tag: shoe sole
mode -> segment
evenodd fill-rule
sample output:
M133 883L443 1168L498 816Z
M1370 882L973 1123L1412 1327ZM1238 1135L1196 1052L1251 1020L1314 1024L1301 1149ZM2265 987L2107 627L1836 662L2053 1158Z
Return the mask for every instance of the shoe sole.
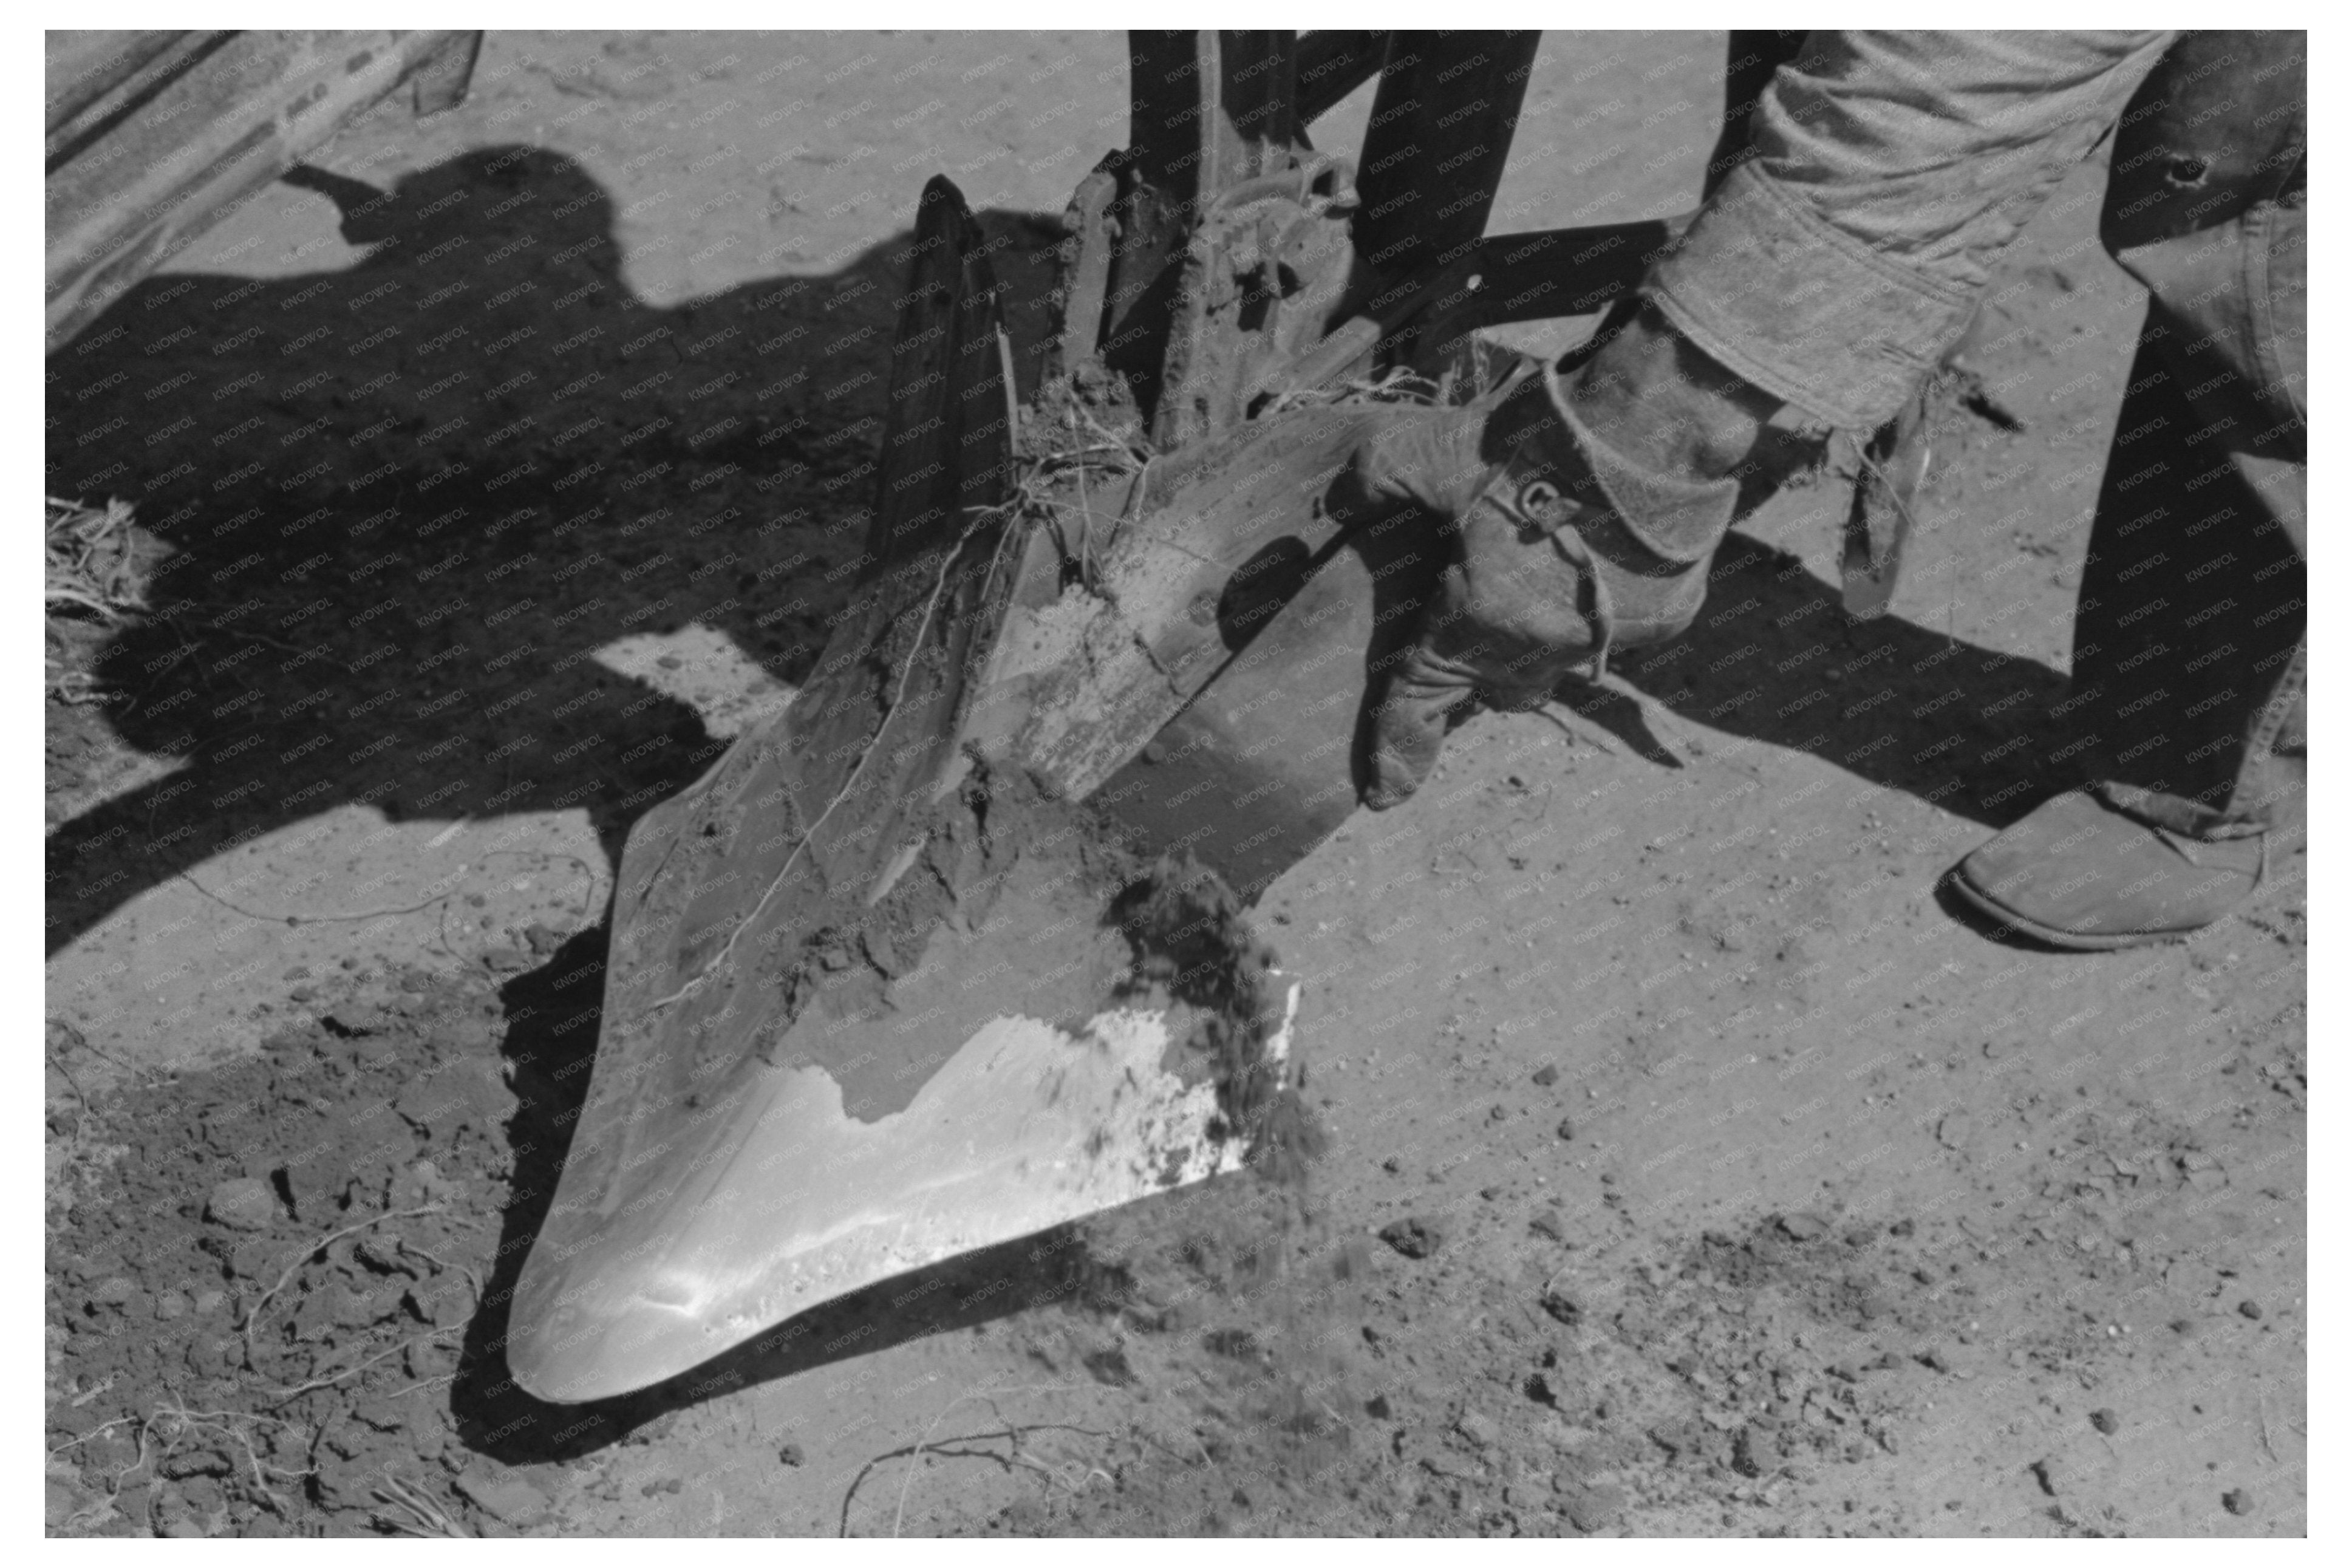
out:
M1957 868L1947 879L1953 891L1972 909L1997 923L2003 931L2021 932L2058 949L2077 952L2105 952L2187 939L2192 931L2164 931L2115 935L2097 935L2070 931L2043 923L2011 910L1995 900L1992 896L1976 888Z

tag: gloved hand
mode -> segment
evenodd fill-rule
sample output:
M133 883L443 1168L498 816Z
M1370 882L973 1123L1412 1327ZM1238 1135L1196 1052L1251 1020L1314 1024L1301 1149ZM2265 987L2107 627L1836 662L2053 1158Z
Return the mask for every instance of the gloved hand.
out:
M1390 668L1378 713L1367 805L1383 810L1411 795L1434 765L1452 712L1474 698L1507 710L1538 707L1563 674L1581 666L1597 679L1612 648L1649 645L1675 636L1692 621L1705 595L1706 565L1731 517L1740 487L1733 478L1690 479L1648 471L1602 444L1576 415L1553 371L1545 365L1465 407L1384 407L1333 492L1352 515L1418 506L1448 530L1451 559L1423 612L1417 639Z

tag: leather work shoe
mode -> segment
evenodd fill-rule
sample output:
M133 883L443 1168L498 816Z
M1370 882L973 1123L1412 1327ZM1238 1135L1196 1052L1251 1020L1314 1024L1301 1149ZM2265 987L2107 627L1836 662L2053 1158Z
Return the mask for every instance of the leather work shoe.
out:
M2061 949L2107 951L2184 936L2214 921L2260 885L2265 868L2266 844L2262 831L2241 826L2233 837L2199 837L2198 832L2231 831L2225 818L2207 808L2128 785L2098 784L2055 796L1959 861L1950 879L1955 893L1990 919Z

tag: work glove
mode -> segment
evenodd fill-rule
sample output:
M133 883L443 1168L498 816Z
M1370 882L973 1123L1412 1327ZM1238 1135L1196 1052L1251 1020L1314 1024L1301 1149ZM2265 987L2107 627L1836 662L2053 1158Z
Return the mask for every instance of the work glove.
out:
M1377 413L1334 490L1351 518L1417 507L1443 529L1449 560L1423 612L1415 640L1390 666L1377 711L1367 805L1382 810L1411 796L1436 763L1451 716L1475 699L1502 710L1539 707L1564 674L1579 669L1598 679L1611 650L1664 641L1688 626L1705 596L1706 565L1731 519L1739 487L1735 479L1693 479L1649 472L1602 445L1577 417L1550 366L1538 366L1481 400L1455 408L1392 405Z

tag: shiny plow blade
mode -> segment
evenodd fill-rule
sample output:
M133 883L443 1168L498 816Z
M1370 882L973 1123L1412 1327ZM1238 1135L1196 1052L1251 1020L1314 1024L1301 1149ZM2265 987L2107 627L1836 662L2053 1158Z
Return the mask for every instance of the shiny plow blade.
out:
M985 743L1034 715L1034 679L1022 670L1034 602L1052 598L1054 557L1035 532L977 529L916 557L867 597L787 710L737 741L709 773L636 825L622 858L597 1052L560 1183L516 1288L506 1355L519 1384L541 1399L576 1404L668 1380L813 1307L882 1279L1238 1167L1251 1141L1232 1117L1234 1072L1202 1047L1215 1028L1139 972L1140 952L1114 910L1141 868L1102 819ZM1260 1064L1287 1051L1292 994L1254 982L1248 1031Z
M663 1163L676 1184L647 1188L625 1226L596 1228L570 1254L535 1249L518 1301L509 1362L519 1384L541 1399L568 1403L604 1398L674 1376L824 1301L912 1269L1011 1240L1240 1166L1245 1141L1223 1134L1214 1085L1185 1082L1161 1067L1171 1041L1164 1012L1116 1007L1092 1016L1076 1035L1036 1017L998 1016L973 1033L902 1110L866 1123L846 1112L839 1086L817 1066L754 1074L712 1111L695 1157ZM1266 1054L1280 1059L1290 1044L1287 1018Z
M1262 877L1333 826L1354 801L1346 764L1365 659L1322 658L1348 697L1265 745L1195 700L1221 676L1249 690L1248 659L1294 673L1328 643L1370 634L1375 601L1369 570L1332 574L1356 590L1339 607L1281 604L1334 551L1337 524L1315 502L1354 437L1349 411L1308 407L1152 466L1069 455L1013 463L1009 390L982 247L951 184L927 187L894 361L894 415L864 576L799 696L630 831L618 875L593 1060L551 1065L560 1076L591 1070L556 1189L515 1289L506 1356L519 1384L547 1401L588 1402L656 1384L860 1288L1223 1173L1297 1139L1293 989L1246 929L1229 872ZM1284 752L1323 757L1322 774L1269 781L1207 763ZM1121 774L1188 710L1203 733L1147 779ZM1124 520L1091 546L1075 583L1064 515ZM1244 797L1263 826L1213 820L1224 795Z

